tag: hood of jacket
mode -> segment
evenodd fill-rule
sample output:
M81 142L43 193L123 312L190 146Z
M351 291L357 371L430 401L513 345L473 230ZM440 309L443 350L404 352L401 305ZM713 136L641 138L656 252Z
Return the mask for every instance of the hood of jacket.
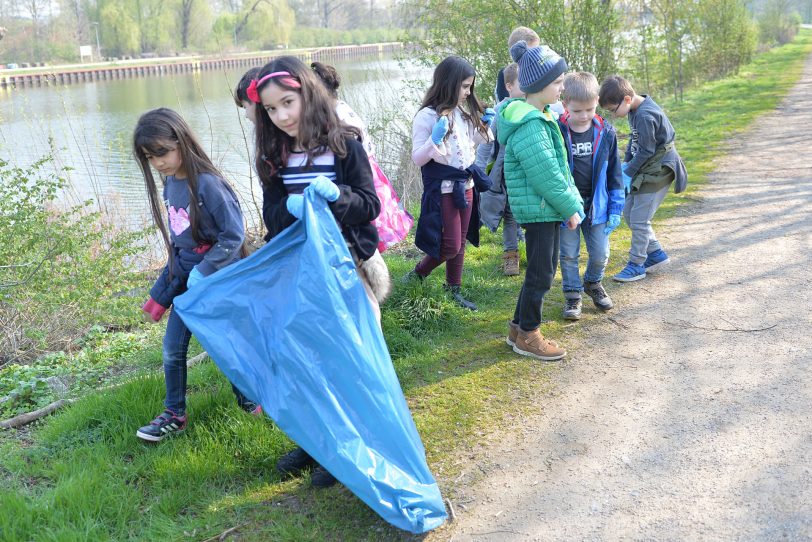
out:
M535 119L547 120L542 113L535 107L527 103L525 99L521 98L515 98L507 101L503 107L498 112L498 116L497 137L500 144L505 145L512 134L525 123Z

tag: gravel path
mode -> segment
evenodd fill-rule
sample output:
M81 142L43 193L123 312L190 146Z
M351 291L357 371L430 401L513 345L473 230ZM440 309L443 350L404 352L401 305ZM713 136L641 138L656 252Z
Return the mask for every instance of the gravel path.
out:
M488 448L455 485L465 486L465 479L481 480L455 494L456 522L426 540L482 541L575 540L812 540L812 211L812 56L801 80L777 112L760 120L754 130L731 144L710 183L694 195L698 199L657 230L673 262L666 270L642 281L613 287L617 308L607 317L584 322L588 338L560 368L554 396L538 398L539 414L517 427L515 435Z

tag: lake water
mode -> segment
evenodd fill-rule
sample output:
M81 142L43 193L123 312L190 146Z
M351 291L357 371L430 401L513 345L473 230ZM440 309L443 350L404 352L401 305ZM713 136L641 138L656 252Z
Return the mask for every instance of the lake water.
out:
M233 102L230 92L244 71L213 71L80 83L65 86L0 90L0 157L14 165L25 166L45 156L54 156L56 168L69 167L70 188L62 197L68 204L93 198L102 209L126 222L131 227L141 226L148 218L148 205L141 174L132 155L131 142L132 131L140 114L150 109L163 106L177 110L191 126L212 158L241 196L250 223L255 223L261 196L258 181L252 171L249 155L253 146L253 128ZM342 77L341 95L371 125L395 111L415 113L419 92L409 90L408 80L424 80L423 90L429 85L431 71L413 66L402 66L390 57L335 64Z

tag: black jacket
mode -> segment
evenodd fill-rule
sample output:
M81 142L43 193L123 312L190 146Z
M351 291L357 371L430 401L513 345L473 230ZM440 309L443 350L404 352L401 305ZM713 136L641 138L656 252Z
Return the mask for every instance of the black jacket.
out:
M334 202L328 203L331 211L341 226L343 235L348 244L354 248L359 258L365 260L371 257L377 248L379 239L376 228L372 222L380 213L380 202L375 190L372 173L367 156L361 143L354 139L346 138L347 155L344 159L335 156L336 183L340 190L339 198ZM264 240L268 241L280 233L297 219L287 211L287 201L288 195L281 178L275 174L269 184L263 183L263 220L268 230Z

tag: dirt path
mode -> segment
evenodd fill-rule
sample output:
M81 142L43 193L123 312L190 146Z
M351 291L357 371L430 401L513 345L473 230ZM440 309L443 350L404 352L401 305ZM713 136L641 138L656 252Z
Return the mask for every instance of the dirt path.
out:
M560 369L555 396L538 399L540 414L519 427L515 439L489 448L480 464L471 466L456 485L461 487L480 470L489 470L485 479L455 496L456 523L428 540L481 541L576 540L812 540L812 243L812 56L801 80L776 114L763 118L751 133L732 144L709 185L695 195L699 201L657 230L673 261L666 272L613 289L618 307L612 314L616 323L600 317L586 324L589 338Z

